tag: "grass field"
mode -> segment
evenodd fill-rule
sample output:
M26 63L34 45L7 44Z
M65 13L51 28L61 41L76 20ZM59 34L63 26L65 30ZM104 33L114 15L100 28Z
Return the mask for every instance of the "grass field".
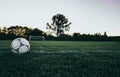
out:
M30 42L31 46L31 50L29 53L23 54L18 55L11 53L10 49L9 49L11 41L6 41L0 40L0 77L120 77L120 42L85 42L61 41L32 41Z

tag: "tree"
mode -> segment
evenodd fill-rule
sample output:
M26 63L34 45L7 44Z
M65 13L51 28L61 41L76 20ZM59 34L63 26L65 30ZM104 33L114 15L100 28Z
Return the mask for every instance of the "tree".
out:
M1 26L0 28L0 34L1 32Z
M24 27L20 26L16 25L18 26L12 26L8 28L8 33L11 34L15 34L16 36L25 37L25 33L26 35L29 30L29 28L28 27Z
M101 33L95 33L94 36L102 36Z
M73 33L73 37L76 38L80 37L80 33Z
M37 28L33 29L34 30L30 29L32 30L27 34L30 35L36 36L40 36L44 35L44 32L40 30Z
M107 31L106 33L105 31L103 36L107 37Z
M7 27L3 27L2 32L2 33L7 34L8 32L8 31Z
M57 14L53 16L52 19L52 23L51 24L47 23L46 26L46 28L53 31L57 36L59 36L66 33L65 32L65 31L69 31L70 27L68 26L72 23L68 21L68 20L64 15L60 14Z

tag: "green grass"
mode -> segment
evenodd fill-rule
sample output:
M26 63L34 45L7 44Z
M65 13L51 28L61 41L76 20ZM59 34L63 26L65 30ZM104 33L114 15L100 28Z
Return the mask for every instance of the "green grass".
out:
M18 55L11 53L10 49L9 49L11 41L6 41L0 40L0 77L120 77L120 42L82 42L64 41L32 41L30 42L31 46L31 50L29 53L23 54Z

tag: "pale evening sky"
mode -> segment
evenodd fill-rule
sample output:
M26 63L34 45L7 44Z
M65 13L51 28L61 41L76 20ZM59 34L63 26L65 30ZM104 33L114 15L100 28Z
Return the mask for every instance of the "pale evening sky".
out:
M105 31L109 34L108 35L120 36L120 0L0 0L0 27L7 26L7 27L15 25L26 26L36 28L36 27L44 31L48 31L46 29L46 24L47 22L51 23L51 20L52 16L59 13L65 15L72 24L69 26L71 27L70 32L71 33L75 32L86 33L86 34L91 33L91 34L99 32L103 34L104 30Z

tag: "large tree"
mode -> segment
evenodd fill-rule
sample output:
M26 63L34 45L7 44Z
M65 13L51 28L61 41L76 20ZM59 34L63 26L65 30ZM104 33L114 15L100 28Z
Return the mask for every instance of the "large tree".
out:
M47 23L46 26L47 24L46 28L53 31L57 36L59 36L66 33L65 32L65 31L69 31L70 27L69 25L72 23L68 21L68 20L64 15L60 14L57 14L53 16L52 19L52 23L51 24Z

